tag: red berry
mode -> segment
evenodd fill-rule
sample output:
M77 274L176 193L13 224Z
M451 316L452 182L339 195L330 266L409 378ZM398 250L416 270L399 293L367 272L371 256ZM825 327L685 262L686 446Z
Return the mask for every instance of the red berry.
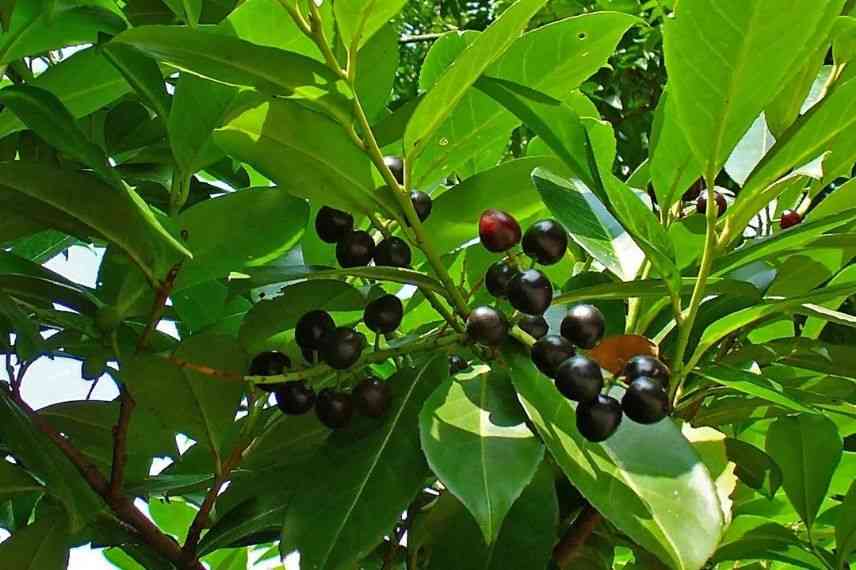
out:
M797 211L789 210L784 212L781 218L780 222L780 226L782 230L784 230L797 225L802 222L802 217Z
M717 216L720 217L724 214L727 208L727 203L725 198L720 192L715 192L714 194L718 210ZM697 211L700 214L705 214L707 207L707 196L706 192L700 195L696 203Z
M490 209L483 212L479 220L479 236L484 247L488 250L497 253L506 251L515 245L520 241L522 232L518 223L514 217L505 212L494 209Z

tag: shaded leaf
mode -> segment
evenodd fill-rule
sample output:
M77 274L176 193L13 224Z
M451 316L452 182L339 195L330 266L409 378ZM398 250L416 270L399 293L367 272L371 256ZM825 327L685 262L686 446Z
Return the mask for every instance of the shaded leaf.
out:
M57 516L41 518L29 525L19 529L7 540L0 544L0 559L11 568L18 570L66 570L68 562L70 540L68 522L63 514Z

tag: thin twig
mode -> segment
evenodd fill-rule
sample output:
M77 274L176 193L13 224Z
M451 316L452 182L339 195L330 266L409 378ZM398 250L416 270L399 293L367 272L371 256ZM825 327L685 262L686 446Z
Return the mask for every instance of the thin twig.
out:
M566 568L581 555L586 542L602 519L602 515L587 502L568 530L553 550L553 559L560 568Z
M135 402L125 386L120 387L120 407L117 425L113 427L112 431L114 440L113 453L111 467L110 490L110 495L115 497L120 495L124 481L125 468L128 456L127 451L127 435L132 413L135 406Z
M404 36L399 39L399 43L404 44L423 42L433 41L443 36L445 33L427 33L425 34L418 34L410 36Z
M137 348L138 353L143 351L147 345L152 334L158 325L165 310L167 300L168 300L174 286L181 265L179 264L172 267L157 292L150 314L146 328L143 332L138 341Z

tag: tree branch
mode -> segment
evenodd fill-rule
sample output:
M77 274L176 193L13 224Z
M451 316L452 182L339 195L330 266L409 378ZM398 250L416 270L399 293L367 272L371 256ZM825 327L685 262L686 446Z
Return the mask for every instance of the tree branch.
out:
M587 502L568 530L553 550L553 559L560 568L566 568L581 555L584 545L602 519L602 515Z
M110 488L109 492L112 497L116 497L121 495L124 478L125 466L127 462L127 434L132 413L135 406L135 402L125 386L122 386L120 393L120 409L117 425L113 427L112 431L114 440L114 444L111 468Z

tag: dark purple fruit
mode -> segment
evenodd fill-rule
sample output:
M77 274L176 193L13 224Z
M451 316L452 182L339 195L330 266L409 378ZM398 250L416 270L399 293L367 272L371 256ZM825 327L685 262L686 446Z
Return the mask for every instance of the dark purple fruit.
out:
M254 357L250 365L249 374L253 376L269 376L280 375L284 373L285 369L290 368L292 364L288 356L277 351L263 352ZM255 384L260 389L267 392L274 392L279 384Z
M521 229L516 219L508 213L494 209L489 209L481 214L479 221L479 234L481 242L487 250L498 253L506 251L518 243L521 238Z
M538 369L544 374L549 377L554 377L560 364L575 354L574 346L566 339L558 335L547 335L540 339L532 346L531 353L531 359Z
M353 230L354 222L353 216L346 212L324 206L318 212L316 216L315 223L316 232L321 240L327 243L337 243L343 239L343 237Z
M376 333L387 334L397 329L401 322L403 315L403 305L399 298L394 295L386 294L370 302L366 307L364 313L364 321L367 327Z
M704 188L704 181L701 177L695 182L689 188L683 195L682 199L686 202L691 202L697 199L703 190Z
M423 222L430 216L432 209L432 198L427 193L420 191L411 191L410 196L411 202L420 221Z
M553 296L553 287L548 278L541 271L531 269L520 273L513 277L508 286L508 299L512 306L520 312L531 315L542 315L550 306Z
M352 394L354 402L359 412L363 415L373 418L381 418L388 410L391 398L391 390L390 385L375 378L367 378L359 383L354 389Z
M628 382L632 382L638 378L643 377L647 377L659 381L664 387L669 385L670 372L667 366L656 358L646 355L639 355L633 357L625 364L622 375L626 378Z
M508 328L508 322L504 314L491 307L485 306L479 306L472 310L467 319L466 329L467 333L472 340L478 343L490 346L496 346L500 344L507 338Z
M605 395L598 395L596 399L590 402L578 404L576 411L576 421L577 429L584 438L592 442L600 442L604 441L614 434L621 422L622 416L621 404L613 398Z
M316 414L322 424L332 429L338 429L347 425L350 421L353 415L353 402L351 396L348 394L337 392L331 388L325 388L318 395L315 406Z
M301 415L307 413L315 405L316 395L313 389L305 385L304 381L291 381L283 384L279 384L274 393L277 405L284 414L291 415Z
M403 267L409 267L412 257L411 250L407 243L402 239L397 237L390 237L381 241L376 247L373 255L375 266Z
M782 230L798 225L802 222L802 217L797 211L789 210L784 212L780 220L780 226Z
M305 351L316 351L321 350L325 343L328 336L332 334L335 330L335 324L332 317L326 311L318 310L314 310L304 314L297 322L295 330L295 339L297 343L304 351L304 356L306 356Z
M404 162L399 156L385 156L383 159L384 163L391 172L398 183L400 185L404 184Z
M349 368L357 362L361 355L365 342L364 336L349 328L345 327L338 327L330 336L321 351L322 360L332 368L340 370Z
M592 305L580 304L572 307L561 323L561 334L575 345L585 349L590 349L595 347L603 337L605 330L605 319L601 311Z
M449 363L450 375L453 375L457 373L465 370L469 367L469 363L465 359L458 355L449 355Z
M568 234L564 227L558 222L554 220L540 220L528 228L522 239L523 250L526 255L543 265L551 265L556 263L564 257L568 244Z
M336 257L341 267L345 268L365 266L369 264L374 256L375 246L373 239L367 232L360 230L356 230L345 235L338 243L336 247Z
M489 267L485 275L485 286L489 293L495 297L500 298L506 297L508 293L508 287L512 278L519 274L518 270L508 263L501 261L497 261Z
M622 399L621 405L625 415L632 420L641 424L652 424L658 422L668 415L670 407L668 394L660 382L643 376L637 378L631 382Z
M719 217L723 215L727 208L727 203L725 198L720 192L714 192L715 200L718 211L717 216ZM705 214L707 207L707 195L704 191L699 197L696 203L696 209L699 214Z
M559 365L556 375L556 387L566 398L583 403L595 400L603 388L604 382L601 369L597 362L582 355L569 358Z
M520 328L534 338L539 339L548 334L549 326L545 318L540 315L524 315L517 323Z

